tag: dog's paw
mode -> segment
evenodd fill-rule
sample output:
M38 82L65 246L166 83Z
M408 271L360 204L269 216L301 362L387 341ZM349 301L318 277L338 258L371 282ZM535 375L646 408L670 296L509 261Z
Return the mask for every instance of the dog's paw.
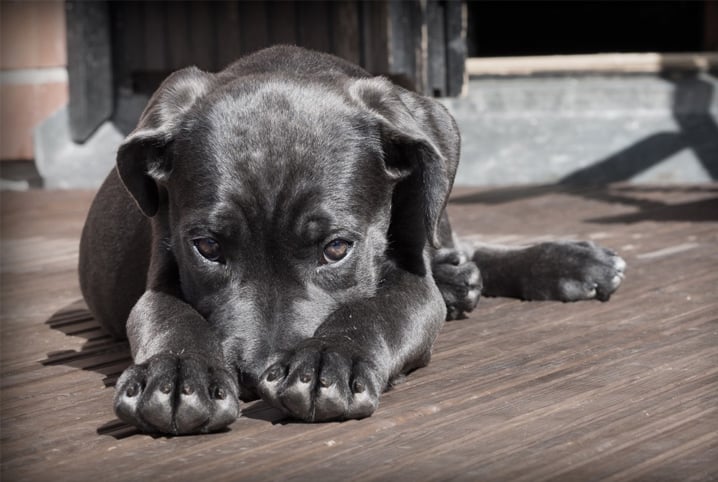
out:
M537 300L555 299L562 301L574 301L596 299L606 302L623 281L626 265L625 261L613 251L596 245L592 242L551 242L540 244L529 248L530 255L528 276L530 281L526 282L523 288L524 299Z
M197 356L163 354L152 357L145 363L128 367L117 381L114 403L115 413L120 419L149 433L181 434L202 433L219 430L231 424L239 415L238 389L236 381L227 370L214 366Z
M270 366L261 377L258 389L261 396L264 400L293 417L306 421L325 421L363 418L372 414L378 406L378 402L383 386L371 364L361 359L349 348L318 339L308 339L293 352L286 355L279 361Z
M476 264L467 258L461 251L453 249L441 249L436 252L432 261L432 270L434 279L441 293L447 307L447 320L453 320L461 317L466 313L472 311L476 306L479 300L482 288L482 282L479 270Z

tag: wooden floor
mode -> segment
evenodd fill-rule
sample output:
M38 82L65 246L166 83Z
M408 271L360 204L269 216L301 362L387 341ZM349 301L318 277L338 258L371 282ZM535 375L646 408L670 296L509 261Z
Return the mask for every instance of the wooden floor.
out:
M244 406L244 415L223 434L170 438L141 435L116 420L111 410L112 385L129 360L126 345L110 341L83 308L75 272L78 239L91 192L2 193L1 449L3 481L52 480L457 480L716 480L718 476L718 184L689 187L618 187L586 191L551 188L457 191L449 208L459 231L471 239L516 243L562 237L592 239L621 252L629 266L625 283L611 301L570 304L484 299L470 318L446 324L435 347L433 362L385 395L376 414L366 420L312 425L285 420L261 401Z

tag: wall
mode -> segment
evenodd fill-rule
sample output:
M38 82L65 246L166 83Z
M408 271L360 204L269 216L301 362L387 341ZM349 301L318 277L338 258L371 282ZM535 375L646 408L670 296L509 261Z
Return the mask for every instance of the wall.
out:
M0 6L0 160L29 160L34 158L32 138L34 127L68 101L68 90L66 64L64 1L40 2L15 2L1 1Z
M697 75L553 75L504 78L475 78L470 80L467 97L443 101L457 120L462 134L462 158L456 178L456 185L497 185L558 182L588 184L624 181L640 183L676 183L709 182L718 178L718 78L708 73Z

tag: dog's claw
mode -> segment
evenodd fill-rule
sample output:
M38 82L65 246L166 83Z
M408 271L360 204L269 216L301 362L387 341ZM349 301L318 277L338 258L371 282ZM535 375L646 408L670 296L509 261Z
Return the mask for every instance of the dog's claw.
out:
M467 256L459 250L451 249L441 249L436 252L432 261L433 276L447 307L447 319L452 320L460 318L475 308L479 300L482 287L482 282L478 267L473 261L467 260Z
M280 369L279 367L275 367L268 370L266 377L267 382L272 382L279 378L280 373Z
M139 391L139 387L137 383L131 383L127 388L125 394L128 398L131 398L135 396Z
M378 405L378 398L383 388L376 374L369 364L359 360L354 352L315 339L309 339L293 353L287 354L282 362L267 369L258 387L259 393L265 401L294 417L308 421L323 421L365 417L371 415Z
M213 367L198 357L159 355L149 359L146 364L130 366L118 380L115 398L115 412L120 419L147 432L156 432L172 434L184 434L214 431L225 427L234 421L239 414L238 388L231 374L222 368Z
M225 390L220 387L216 387L218 388L215 388L213 393L213 397L218 400L223 400L225 399L227 395Z

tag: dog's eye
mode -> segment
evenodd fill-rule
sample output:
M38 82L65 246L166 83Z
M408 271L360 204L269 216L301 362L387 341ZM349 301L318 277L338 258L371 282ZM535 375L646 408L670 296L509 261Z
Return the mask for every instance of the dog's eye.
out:
M331 241L325 246L323 251L324 263L330 264L338 262L346 256L352 244L352 243L343 239L338 238Z
M224 260L220 244L215 240L211 238L200 238L192 240L197 251L205 258L214 262L223 262Z

